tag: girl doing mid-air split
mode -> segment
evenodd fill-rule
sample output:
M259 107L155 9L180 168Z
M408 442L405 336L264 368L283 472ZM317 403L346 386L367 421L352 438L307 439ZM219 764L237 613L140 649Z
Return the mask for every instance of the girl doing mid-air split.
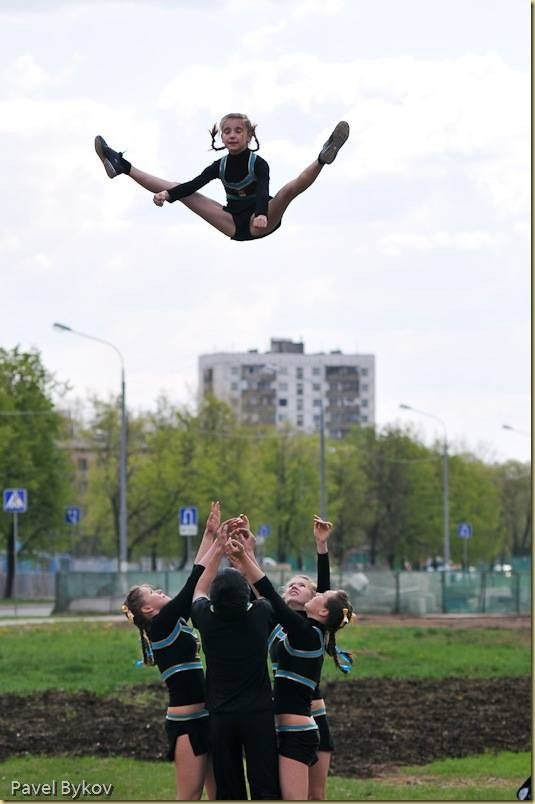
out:
M349 135L349 124L344 121L339 122L323 146L316 160L297 177L283 186L273 198L269 194L269 164L256 154L259 144L256 134L256 128L245 114L231 113L221 118L219 132L223 145L216 148L215 142L218 130L215 124L211 131L213 150L227 150L227 154L207 167L196 178L181 184L159 178L139 170L124 158L122 153L111 149L99 134L95 139L95 149L109 177L114 178L121 174L127 174L137 183L154 194L154 203L158 206L178 200L225 235L236 241L254 240L269 235L280 226L282 217L291 202L314 183L325 164L331 164ZM226 207L196 191L211 181L218 178L223 182L227 201ZM256 140L256 149L249 148L252 139Z
M221 555L221 546L216 536L220 522L220 503L213 503L205 531L190 575L181 591L173 598L146 584L135 586L130 589L122 609L129 620L139 628L144 664L157 665L169 690L169 700L165 723L169 746L167 758L175 761L177 800L200 800L204 784L209 800L215 800L215 789L210 752L208 713L205 706L206 696L204 672L199 656L200 644L192 629L186 623L190 616L193 593L198 580L206 569L212 570L214 563L218 566Z

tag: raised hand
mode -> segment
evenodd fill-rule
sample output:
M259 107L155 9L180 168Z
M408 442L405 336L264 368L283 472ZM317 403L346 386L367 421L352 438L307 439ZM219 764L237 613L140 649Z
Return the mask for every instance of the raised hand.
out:
M218 529L221 523L220 501L216 501L211 503L210 513L207 519L206 525L206 529L207 533L211 535L215 538Z
M313 521L313 525L314 537L317 545L326 545L334 524L324 520L314 514Z
M239 540L229 537L226 542L225 547L225 552L229 559L234 563L239 563L243 559L245 554L245 550L243 544Z

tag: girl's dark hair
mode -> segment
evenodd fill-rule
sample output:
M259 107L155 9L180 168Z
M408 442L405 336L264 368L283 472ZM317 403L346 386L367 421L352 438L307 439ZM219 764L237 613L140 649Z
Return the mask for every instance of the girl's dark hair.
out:
M250 599L250 593L249 586L244 576L236 569L228 567L218 572L211 585L210 590L210 599L215 613L226 619L235 619L242 616L245 612Z
M329 612L326 623L326 629L328 636L326 646L326 653L333 658L336 666L341 672L348 672L342 666L339 660L339 652L336 646L335 632L349 623L353 616L353 609L347 593L343 590L336 590L335 594L328 596L325 606ZM345 654L351 664L352 664L352 659L350 654Z
M215 123L209 131L212 139L211 148L216 151L225 149L225 146L216 146L215 141L218 133L220 133L223 127L224 123L227 119L241 119L245 123L248 133L256 142L256 148L250 149L253 151L258 151L260 146L259 142L256 136L256 124L252 124L247 115L240 113L229 113L222 118L219 124Z
M148 585L137 585L130 588L122 608L123 612L129 621L136 625L139 631L140 637L143 660L144 665L154 665L154 658L147 630L150 620L146 618L142 611L144 596L144 592L148 589L153 589Z

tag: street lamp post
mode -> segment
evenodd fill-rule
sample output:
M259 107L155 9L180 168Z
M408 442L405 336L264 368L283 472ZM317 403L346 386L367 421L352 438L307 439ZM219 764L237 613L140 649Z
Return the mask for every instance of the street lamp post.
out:
M120 359L121 371L121 413L120 436L119 469L119 549L118 568L120 573L126 573L128 568L127 555L127 431L126 398L125 369L123 356L119 349L109 341L81 332L63 324L55 322L52 326L58 330L72 333L108 346L114 350Z
M449 509L449 474L448 441L446 425L440 417L422 410L417 409L407 404L401 403L399 407L405 410L410 410L433 419L439 422L443 429L443 533L444 567L446 571L449 567L450 561L450 542Z

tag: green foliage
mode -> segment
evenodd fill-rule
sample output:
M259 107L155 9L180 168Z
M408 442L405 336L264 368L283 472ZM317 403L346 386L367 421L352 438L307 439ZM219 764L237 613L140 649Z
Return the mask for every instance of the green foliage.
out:
M320 508L320 472L319 433L303 434L290 427L242 426L226 403L207 396L196 412L179 408L161 396L152 412L128 413L128 548L130 561L149 556L154 568L158 557L182 567L186 541L178 536L177 513L181 504L198 506L202 523L212 500L220 499L224 518L245 510L254 530L264 521L272 527L263 552L285 562L308 566L314 553L311 518ZM5 486L27 486L32 510L23 520L21 557L35 547L73 544L75 555L117 555L119 536L119 481L120 399L93 399L89 423L75 422L75 440L90 458L87 488L79 487L77 496L70 492L73 469L67 458L72 441L62 430L62 419L53 408L50 394L59 388L42 366L38 353L0 350L0 412L38 411L39 416L0 416L0 474ZM443 554L443 444L426 447L410 427L355 428L342 440L326 439L325 458L328 517L334 524L330 550L335 564L340 565L353 551L366 554L372 566L402 568L407 561L416 568L431 555ZM470 563L489 564L512 553L529 555L531 534L530 467L516 462L499 465L486 464L472 455L453 451L450 444L449 473L450 542L453 561L462 562L464 545L456 536L456 522L467 520L473 524L475 534L469 545ZM75 530L62 524L65 503L81 505L85 515ZM3 517L0 531L8 538L10 517Z
M63 425L63 417L54 409L52 395L62 388L46 370L37 351L23 352L17 347L11 350L0 349L0 481L2 488L21 487L28 489L29 510L19 517L19 558L24 558L39 549L49 549L61 546L63 510L69 498L70 472L68 458L59 446ZM11 538L12 516L3 513L0 519L0 531L9 554Z

